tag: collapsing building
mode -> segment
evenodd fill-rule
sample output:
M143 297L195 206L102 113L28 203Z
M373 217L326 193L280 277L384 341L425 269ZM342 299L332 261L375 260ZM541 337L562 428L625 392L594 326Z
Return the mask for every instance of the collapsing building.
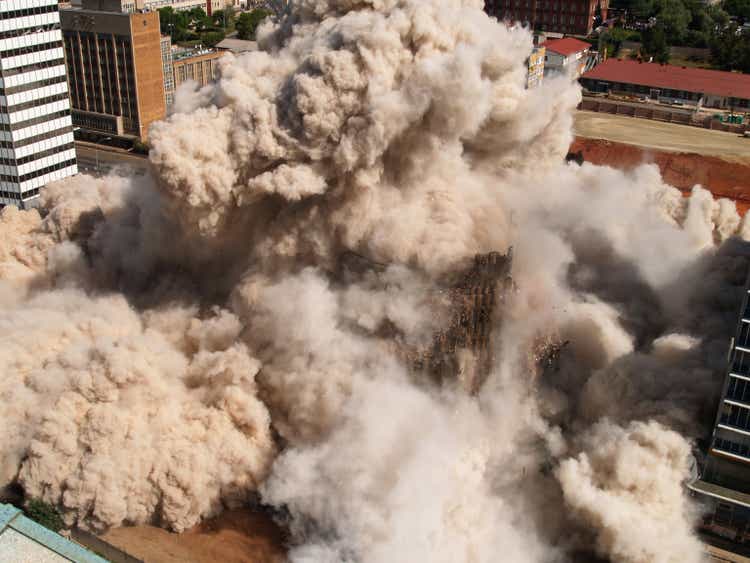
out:
M411 363L414 370L442 381L456 379L470 392L474 393L478 390L491 369L493 361L491 337L493 329L497 326L495 314L498 304L502 302L512 283L510 275L512 263L512 249L505 255L495 252L477 255L472 266L464 272L457 284L450 288L451 318L449 325L436 334L431 345L427 349L413 353Z
M750 298L750 277L747 278L740 316L735 335L732 341L727 372L724 382L707 454L700 478L689 484L689 488L707 503L708 509L701 525L703 531L721 536L738 543L750 543Z

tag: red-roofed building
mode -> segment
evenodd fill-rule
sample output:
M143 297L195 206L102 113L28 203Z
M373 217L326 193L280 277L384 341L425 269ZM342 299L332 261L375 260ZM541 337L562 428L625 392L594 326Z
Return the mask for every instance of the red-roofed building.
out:
M491 15L510 22L519 22L536 30L542 30L552 32L585 35L589 35L592 31L596 18L600 22L607 18L608 0L485 0L485 10Z
M592 92L605 92L622 93L669 103L678 103L715 108L745 109L750 107L750 75L737 73L640 62L631 60L609 59L583 75L580 79L582 86Z
M564 74L576 78L580 75L585 67L589 57L592 46L588 43L574 38L567 37L562 39L548 41L543 44L546 50L545 61L545 76L553 74Z

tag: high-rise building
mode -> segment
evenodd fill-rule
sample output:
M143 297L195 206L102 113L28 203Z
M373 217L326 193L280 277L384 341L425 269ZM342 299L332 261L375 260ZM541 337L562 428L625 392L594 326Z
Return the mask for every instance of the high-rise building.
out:
M588 35L592 32L595 20L598 16L602 20L606 19L609 0L485 0L485 9L489 14L503 20L521 23L537 30L580 35Z
M702 524L704 530L740 543L750 543L750 277L745 287L739 321L731 345L728 366L707 453L699 479L690 484L689 488L705 500L708 510Z
M166 116L159 12L137 13L123 13L119 0L84 0L84 7L60 11L70 89L74 124L82 129L113 135L145 139L151 123Z
M77 170L60 29L60 21L57 0L7 0L0 3L0 207L7 205L31 207L45 184L77 173Z

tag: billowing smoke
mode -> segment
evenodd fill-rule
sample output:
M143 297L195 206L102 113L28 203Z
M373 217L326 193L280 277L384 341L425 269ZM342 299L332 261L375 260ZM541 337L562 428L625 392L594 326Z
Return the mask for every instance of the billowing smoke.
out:
M618 562L698 561L701 550L691 531L697 513L681 487L689 472L691 447L710 421L747 266L746 226L729 201L716 201L699 186L688 199L662 182L654 166L628 172L564 162L579 90L566 80L550 80L532 92L524 88L531 35L522 28L508 28L485 15L480 0L300 0L288 16L261 26L258 52L222 59L219 83L199 91L180 90L174 114L151 130L152 175L144 179L79 177L47 187L40 212L5 209L0 213L0 349L5 430L0 436L0 479L57 505L69 524L97 529L150 521L177 531L257 496L283 514L291 535L290 557L298 561L573 561L591 553ZM513 246L512 281L497 280L471 293L475 255L506 254ZM468 327L470 314L456 302L486 303L468 340L455 339L448 326ZM438 344L459 360L456 367L441 360ZM489 366L480 378L467 375L483 362Z

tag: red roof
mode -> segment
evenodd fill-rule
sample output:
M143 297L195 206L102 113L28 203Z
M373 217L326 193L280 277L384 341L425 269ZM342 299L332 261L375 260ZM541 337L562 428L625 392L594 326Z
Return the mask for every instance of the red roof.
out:
M722 71L693 68L688 68L672 65L663 65L656 63L642 63L632 60L608 59L590 71L584 74L582 78L640 85L650 87L729 97L750 99L750 74L744 74Z
M550 40L542 44L548 51L552 51L566 57L576 53L584 51L591 48L591 44L574 38L562 38L564 39Z

